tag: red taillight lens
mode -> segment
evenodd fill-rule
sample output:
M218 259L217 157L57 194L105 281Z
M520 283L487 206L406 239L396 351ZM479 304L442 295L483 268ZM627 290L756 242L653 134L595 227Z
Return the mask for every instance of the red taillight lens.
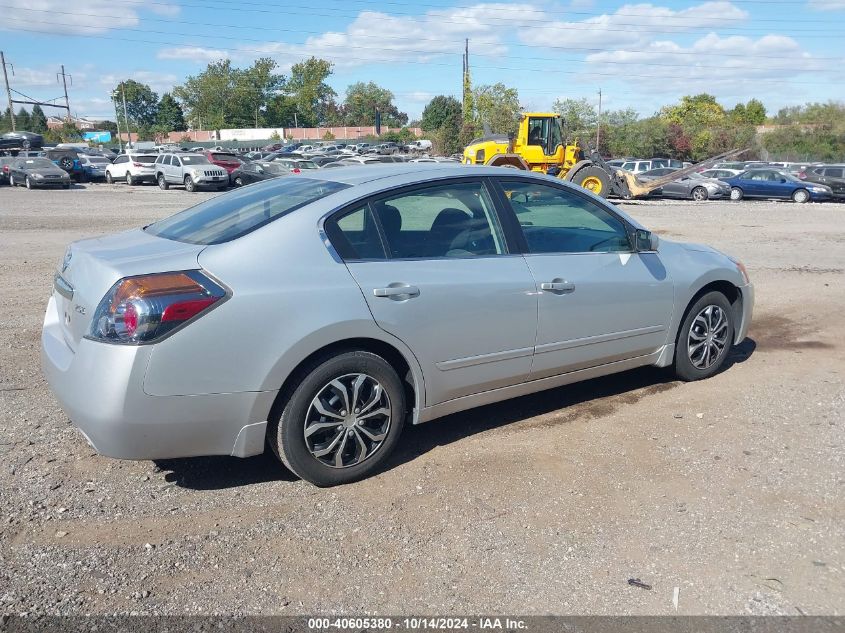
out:
M152 342L170 333L192 319L199 316L227 296L226 289L197 270L169 273L163 273L123 278L113 286L100 303L93 318L89 338L117 343L136 344Z
M301 170L299 168L295 168L291 171L296 174L302 173L301 172Z
M144 165L140 163L133 163L133 166L137 168L143 167Z

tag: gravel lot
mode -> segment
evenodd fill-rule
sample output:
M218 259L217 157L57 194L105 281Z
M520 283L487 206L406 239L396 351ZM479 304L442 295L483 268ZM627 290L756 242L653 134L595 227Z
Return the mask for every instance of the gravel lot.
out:
M674 614L673 593L679 587L679 614L842 614L845 610L845 478L843 451L845 327L845 204L633 202L623 207L666 238L706 242L744 259L758 291L751 337L733 351L728 369L710 380L689 384L674 383L659 371L639 370L478 409L409 429L385 473L353 485L323 491L292 478L269 455L243 460L224 457L126 463L97 456L71 426L41 378L38 354L41 322L54 270L70 240L145 224L214 194L90 184L63 191L0 190L0 613L223 613L252 614L375 613ZM654 586L651 591L627 585L632 577Z

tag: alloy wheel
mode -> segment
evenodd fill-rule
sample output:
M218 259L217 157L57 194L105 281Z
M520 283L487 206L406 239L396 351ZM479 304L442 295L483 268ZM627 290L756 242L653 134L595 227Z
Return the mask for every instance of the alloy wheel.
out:
M712 366L720 357L728 343L728 319L723 309L716 305L708 305L697 314L690 327L687 346L689 359L693 366L700 370L705 370Z
M311 455L325 465L335 468L345 468L357 465L370 458L378 451L387 437L391 422L391 403L387 392L377 380L368 374L356 373L340 376L321 388L309 406L304 427L305 443Z

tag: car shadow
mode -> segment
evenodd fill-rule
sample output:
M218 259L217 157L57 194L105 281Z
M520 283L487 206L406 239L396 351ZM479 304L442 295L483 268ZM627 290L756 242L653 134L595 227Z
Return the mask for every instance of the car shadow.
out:
M652 395L681 386L682 382L675 380L668 370L652 367L644 367L544 391L460 412L417 426L406 425L398 446L379 472L385 472L411 461L440 446L444 446L474 435L521 422L559 410L566 414L553 420L530 422L529 428L539 428L609 415L618 409ZM248 458L218 456L155 460L156 466L166 472L165 481L187 489L204 491L234 488L276 481L296 481L298 477L286 469L269 449L261 455ZM757 346L753 339L748 338L733 347L719 373L729 370L733 365L744 362L753 354Z

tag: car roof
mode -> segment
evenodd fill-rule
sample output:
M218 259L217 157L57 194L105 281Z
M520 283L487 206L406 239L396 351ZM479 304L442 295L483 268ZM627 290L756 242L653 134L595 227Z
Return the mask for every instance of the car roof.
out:
M399 163L382 163L367 165L346 167L342 169L326 170L319 170L315 173L299 176L320 180L336 182L352 185L358 185L386 178L409 175L418 175L421 181L431 178L463 177L468 176L524 177L533 176L547 178L542 174L517 170L504 170L500 167L472 166L463 165L459 163L415 163L401 162Z

